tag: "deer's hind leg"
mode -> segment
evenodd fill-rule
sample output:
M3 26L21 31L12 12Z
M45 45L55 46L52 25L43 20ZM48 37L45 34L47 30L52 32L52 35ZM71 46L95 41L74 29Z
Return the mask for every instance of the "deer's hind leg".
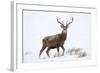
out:
M58 56L60 56L59 49L58 45L57 48Z
M46 53L48 56L49 57L50 57L49 53L50 49L48 46Z
M44 44L43 45L41 51L40 49L39 57L40 57L43 51L44 51L47 46Z

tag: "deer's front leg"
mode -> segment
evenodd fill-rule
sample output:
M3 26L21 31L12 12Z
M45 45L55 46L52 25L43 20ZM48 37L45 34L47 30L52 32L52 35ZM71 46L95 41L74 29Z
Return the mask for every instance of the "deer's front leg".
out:
M65 49L62 45L61 47L63 50L62 57L64 55Z

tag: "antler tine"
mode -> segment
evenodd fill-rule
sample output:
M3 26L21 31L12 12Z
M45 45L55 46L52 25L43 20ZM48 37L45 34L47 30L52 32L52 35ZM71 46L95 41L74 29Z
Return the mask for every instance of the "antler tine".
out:
M68 21L66 21L66 26L68 23Z
M61 23L57 17L57 22L61 24L61 25L65 25L64 24L63 20Z
M72 17L72 23L74 19L72 16L71 19Z
M64 24L64 22L62 21L63 26Z
M66 21L66 25L68 25L72 23L74 19L75 18L71 17L71 20L68 24L67 22L69 21Z

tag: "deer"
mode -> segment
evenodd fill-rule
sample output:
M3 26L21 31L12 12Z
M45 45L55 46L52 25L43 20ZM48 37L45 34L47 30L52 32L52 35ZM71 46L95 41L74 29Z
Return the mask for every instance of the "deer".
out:
M63 51L62 55L61 56L63 56L65 51L65 49L63 45L64 45L65 41L67 38L67 30L70 24L73 22L74 18L72 17L71 17L69 22L67 21L66 20L66 24L65 26L63 21L60 21L60 18L56 18L58 23L59 23L61 28L62 28L62 32L54 35L44 37L42 40L42 49L40 50L39 57L40 57L43 51L47 48L46 53L48 57L50 57L49 52L51 49L55 49L56 47L58 54L59 57L60 55L59 51L59 47L61 47Z

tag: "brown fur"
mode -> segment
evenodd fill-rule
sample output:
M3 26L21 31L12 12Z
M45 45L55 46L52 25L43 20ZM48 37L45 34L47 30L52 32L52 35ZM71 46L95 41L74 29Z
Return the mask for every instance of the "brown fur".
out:
M65 50L64 46L63 46L67 37L67 29L70 23L71 24L73 21L73 17L71 22L69 22L65 27L64 24L59 21L59 19L57 19L57 22L61 24L61 28L63 29L61 33L59 34L54 35L50 36L46 36L46 37L42 39L42 43L43 45L41 51L40 49L40 54L39 55L40 57L42 53L45 49L46 47L47 49L46 54L50 57L49 55L49 51L52 49L53 49L57 48L58 54L59 57L59 48L60 46L63 50L62 56L63 54L64 56L64 52ZM48 47L49 48L47 48L47 47Z

